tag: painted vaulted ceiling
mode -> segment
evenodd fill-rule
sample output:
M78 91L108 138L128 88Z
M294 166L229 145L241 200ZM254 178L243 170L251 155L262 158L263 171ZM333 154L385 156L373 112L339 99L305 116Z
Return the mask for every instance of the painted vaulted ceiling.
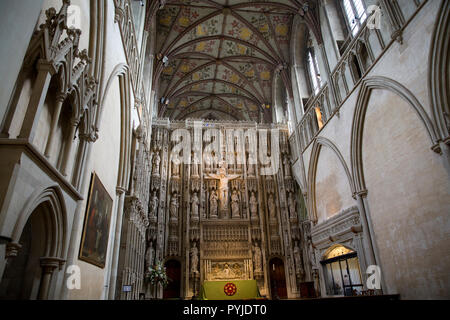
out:
M154 74L158 86L159 108L159 116L179 120L189 118L231 119L272 122L274 74L279 73L289 92L291 88L288 67L290 60L290 43L294 16L298 14L305 15L305 1L295 0L168 0L163 2L156 14L157 34L156 52L158 60Z

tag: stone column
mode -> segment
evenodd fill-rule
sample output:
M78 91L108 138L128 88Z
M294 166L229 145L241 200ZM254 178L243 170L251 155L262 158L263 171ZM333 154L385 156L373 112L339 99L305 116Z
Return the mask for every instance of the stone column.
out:
M115 295L117 278L118 265L119 259L120 245L122 225L124 209L125 194L126 190L118 187L116 191L117 193L117 198L118 202L116 210L117 212L115 221L115 229L110 229L115 233L113 237L114 244L111 249L113 249L111 253L112 259L110 268L109 283L109 293L107 293L107 299L115 299Z
M67 170L68 164L73 146L75 133L79 123L79 120L75 119L72 119L71 122L70 132L68 137L68 141L66 143L64 150L63 160L61 166L61 173L65 176L67 176Z
M365 207L363 201L363 197L367 197L367 191L364 190L355 194L358 208L360 213L361 222L365 235L363 240L364 246L364 253L365 261L367 265L375 264L375 258L371 242L370 230L368 224Z
M53 65L46 63L40 62L37 68L39 72L38 73L32 92L27 109L20 133L18 137L20 139L26 139L30 142L33 142L34 136L45 99L47 95L50 82L51 78L55 71Z
M358 208L360 213L361 223L363 231L363 242L364 248L363 253L365 257L365 261L366 266L375 265L379 266L381 269L380 261L377 254L375 241L372 235L372 231L373 229L369 217L367 202L367 190L363 190L355 193ZM381 280L381 284L382 290L386 287L384 282L384 278L382 275ZM366 270L360 270L364 274L363 279L366 279Z
M17 256L19 251L22 247L23 246L18 243L9 242L11 241L11 239L4 237L0 237L0 248L4 246L4 250L0 250L0 282L2 278L4 271L6 267L6 264L9 258L13 258ZM3 257L3 253L4 251L4 256Z
M66 97L66 95L61 93L57 95L56 101L56 105L52 118L50 129L50 131L45 151L45 155L48 159L49 158L52 150L54 138L56 131L61 112L62 106Z
M42 273L38 296L38 300L47 300L49 295L50 286L53 273L56 268L59 268L61 261L61 259L52 257L53 258L47 257L40 259L40 263L42 268Z
M381 4L384 8L387 13L392 29L391 38L394 39L401 44L403 43L403 37L402 26L404 22L400 17L398 5L394 2L389 0L381 0Z
M3 258L1 259L0 260L0 282L2 278L4 270L6 266L7 254L7 247L9 242L10 244L11 239L6 237L0 236L0 258Z

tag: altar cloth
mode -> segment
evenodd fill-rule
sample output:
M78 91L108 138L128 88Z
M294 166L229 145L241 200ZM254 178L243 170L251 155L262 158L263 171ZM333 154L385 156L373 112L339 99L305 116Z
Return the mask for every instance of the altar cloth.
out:
M200 300L253 300L262 298L259 292L256 280L230 280L228 281L205 281L201 287L200 292Z

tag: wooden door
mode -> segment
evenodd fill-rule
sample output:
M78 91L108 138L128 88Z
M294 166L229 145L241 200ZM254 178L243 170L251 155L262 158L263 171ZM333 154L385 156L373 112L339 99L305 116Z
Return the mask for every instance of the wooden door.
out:
M270 273L271 295L273 300L283 299L287 299L287 291L284 264L282 260L278 258L273 258L269 264L270 269Z
M181 284L181 262L174 260L168 260L165 265L168 278L170 279L168 285L163 292L163 299L175 299L180 298Z

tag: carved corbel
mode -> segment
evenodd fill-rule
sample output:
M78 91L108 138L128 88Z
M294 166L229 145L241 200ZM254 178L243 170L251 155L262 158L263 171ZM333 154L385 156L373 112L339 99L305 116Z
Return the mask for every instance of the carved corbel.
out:
M6 245L6 252L5 257L6 259L10 258L17 257L17 256L19 252L22 247L22 245L18 243L11 242Z

